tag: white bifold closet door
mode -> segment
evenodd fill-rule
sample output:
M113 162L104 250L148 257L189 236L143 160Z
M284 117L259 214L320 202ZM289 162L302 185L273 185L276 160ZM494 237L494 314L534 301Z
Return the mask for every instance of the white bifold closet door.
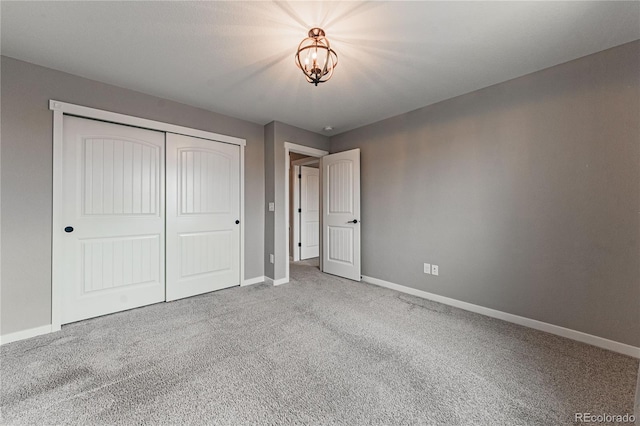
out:
M240 215L240 146L169 133L167 137L167 175L166 270L167 276L166 295L167 301L191 296L240 284Z
M164 133L69 116L64 116L64 124L62 170L63 192L57 195L62 206L62 223L57 223L55 231L58 244L54 258L60 279L61 323L67 323L163 301L165 297L164 272L164 209Z

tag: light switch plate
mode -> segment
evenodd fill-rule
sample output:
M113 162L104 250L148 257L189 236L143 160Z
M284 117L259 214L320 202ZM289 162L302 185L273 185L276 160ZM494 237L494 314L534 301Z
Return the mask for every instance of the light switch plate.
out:
M431 265L428 263L424 263L424 273L427 274L431 274Z

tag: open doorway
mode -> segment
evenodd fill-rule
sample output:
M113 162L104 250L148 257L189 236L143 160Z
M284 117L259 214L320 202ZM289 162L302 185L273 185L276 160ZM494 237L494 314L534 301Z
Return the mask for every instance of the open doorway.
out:
M284 237L277 246L285 247L285 257L281 258L285 266L285 277L274 282L274 285L288 283L290 276L290 262L293 258L293 252L290 248L290 194L291 152L313 157L320 158L319 180L320 186L319 206L322 213L319 217L320 221L319 249L320 253L318 260L320 271L357 281L361 281L361 266L360 169L360 149L354 149L329 155L328 152L306 146L284 142L284 197L285 207L282 215L285 219L285 227L274 234Z
M290 219L289 238L291 260L296 261L306 260L319 257L320 251L320 191L319 158L291 153L290 158L291 165L290 170L290 189L289 193L290 201L289 215Z
M320 158L328 154L328 152L321 150L301 145L285 142L285 164L286 168L285 175L285 209L286 225L285 229L287 242L285 246L287 251L286 276L283 282L289 282L289 262L294 261L300 261L300 251L297 250L300 239L299 235L300 217L297 213L297 209L301 208L298 204L300 195L300 191L298 187L300 183L298 176L300 174L301 167L315 164L319 165ZM321 203L320 199L321 195L320 186L317 193L318 225L318 249L321 254L321 220L319 216ZM320 256L303 261L305 262L314 261L320 265ZM320 175L318 178L318 185L320 185Z

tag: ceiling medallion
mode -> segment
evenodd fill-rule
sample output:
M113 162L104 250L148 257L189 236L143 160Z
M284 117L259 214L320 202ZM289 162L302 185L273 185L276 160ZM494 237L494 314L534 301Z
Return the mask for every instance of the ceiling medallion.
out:
M330 46L329 40L325 36L325 32L320 28L313 28L309 31L308 36L299 45L295 58L296 65L303 71L308 82L312 83L316 86L320 83L327 81L331 78L338 61L337 54Z

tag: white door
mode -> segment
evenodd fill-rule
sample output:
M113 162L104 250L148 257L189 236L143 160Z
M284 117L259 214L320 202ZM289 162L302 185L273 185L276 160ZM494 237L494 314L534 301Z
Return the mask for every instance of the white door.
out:
M323 181L322 225L323 229L323 257L322 267L324 272L359 281L361 277L360 243L361 239L360 224L360 149L356 149L329 155L322 157L321 162Z
M300 172L301 177L300 194L300 256L301 260L317 257L319 256L319 243L320 227L319 217L320 211L319 207L320 201L319 186L319 169L302 165Z
M61 320L63 324L158 302L165 300L164 277L164 133L68 116L64 116L63 154L62 165L63 193L59 195L62 207L61 222L55 224L56 251L54 258L60 281Z
M240 146L168 133L167 138L167 218L166 229L167 241L166 252L167 264L166 268L167 276L166 296L168 301L238 285L240 284Z

